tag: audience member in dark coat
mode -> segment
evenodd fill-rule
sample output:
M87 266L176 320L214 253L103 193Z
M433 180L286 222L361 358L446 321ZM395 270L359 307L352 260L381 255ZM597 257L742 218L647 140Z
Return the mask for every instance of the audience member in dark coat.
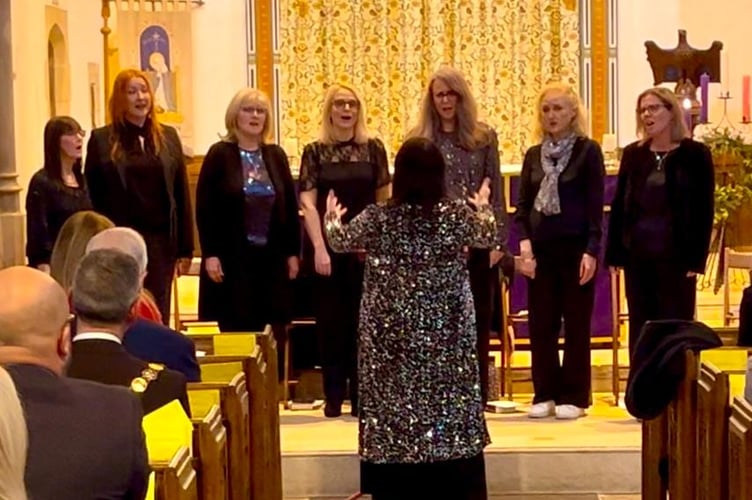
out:
M186 336L162 325L154 322L142 319L137 319L127 328L123 341L123 345L126 351L137 358L163 364L170 369L182 373L188 382L197 382L201 381L200 367L197 361L195 346L192 340Z
M200 370L196 357L195 347L191 339L163 325L137 317L138 312L134 311L131 315L136 317L128 326L123 341L126 351L139 359L162 364L168 368L182 373L190 383L200 381ZM148 253L145 240L137 231L126 227L114 227L101 232L92 237L87 244L86 253L100 249L110 249L119 251L134 258L138 264L142 286L147 273L148 261ZM139 307L143 304L144 291L142 289L138 303Z
M28 431L28 451L25 478L29 499L77 500L98 498L140 500L145 497L149 471L143 431L141 426L142 409L137 397L124 388L114 387L64 377L63 372L70 350L69 310L65 292L53 279L39 271L19 266L0 271L0 354L0 361L11 375L23 405Z
M72 308L77 317L77 333L73 342L72 357L68 372L68 376L92 380L106 384L126 386L141 396L144 413L149 413L177 398L190 415L186 389L186 378L180 373L167 369L162 365L137 359L129 354L121 343L128 320L136 304L141 289L138 264L132 257L116 250L101 249L89 252L81 261L74 277L72 289Z

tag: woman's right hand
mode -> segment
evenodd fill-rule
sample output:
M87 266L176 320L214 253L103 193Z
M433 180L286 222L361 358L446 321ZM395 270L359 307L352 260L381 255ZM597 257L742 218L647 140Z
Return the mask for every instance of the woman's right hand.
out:
M331 260L326 248L322 248L315 250L314 257L315 270L317 274L324 276L329 276L331 273Z
M221 263L218 257L210 257L205 260L205 268L210 279L215 282L219 283L223 281L224 274L222 268Z

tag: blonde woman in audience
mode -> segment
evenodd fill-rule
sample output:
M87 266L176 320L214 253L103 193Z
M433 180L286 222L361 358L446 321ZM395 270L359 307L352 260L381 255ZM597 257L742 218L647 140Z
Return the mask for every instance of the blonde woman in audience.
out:
M87 244L93 236L107 229L115 227L114 223L108 218L93 211L79 211L67 219L61 228L52 251L50 262L50 274L65 290L69 291L75 270L79 262L85 253Z
M26 500L27 496L24 481L28 442L27 428L21 404L13 381L5 369L0 367L0 418L0 500Z

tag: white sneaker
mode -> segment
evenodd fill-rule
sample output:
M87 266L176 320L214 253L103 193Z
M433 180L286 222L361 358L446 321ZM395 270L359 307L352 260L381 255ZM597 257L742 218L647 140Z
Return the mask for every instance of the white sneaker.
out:
M557 419L566 420L573 420L581 417L585 415L585 409L569 404L564 404L555 407L555 415Z
M555 403L552 399L548 401L546 401L534 404L530 409L528 415L529 418L545 418L553 415L555 408Z

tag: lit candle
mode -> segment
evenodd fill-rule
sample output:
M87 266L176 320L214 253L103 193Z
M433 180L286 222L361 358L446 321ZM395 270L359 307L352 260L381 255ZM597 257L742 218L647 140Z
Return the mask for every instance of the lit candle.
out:
M703 73L700 78L701 96L700 123L708 123L708 105L709 107L708 99L709 85L710 81L710 77L707 73Z
M692 117L691 113L692 105L690 98L684 98L682 102L683 114L684 118L687 128L691 133L692 130Z
M750 121L750 75L743 75L742 101L742 121L746 123Z

